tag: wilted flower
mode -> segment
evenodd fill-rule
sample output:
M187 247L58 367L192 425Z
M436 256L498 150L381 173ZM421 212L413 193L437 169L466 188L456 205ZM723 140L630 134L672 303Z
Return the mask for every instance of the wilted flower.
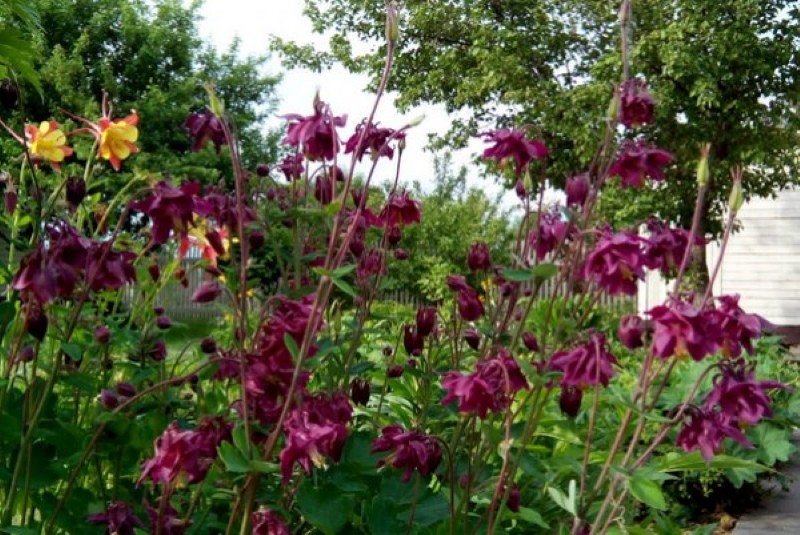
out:
M713 406L719 406L721 417L726 421L742 424L755 425L763 418L772 416L771 402L765 390L772 389L786 389L787 385L774 381L757 381L755 375L755 364L748 365L742 358L732 362L724 362L720 365L721 373L714 379L714 385L705 402L704 406L705 410L713 410Z
M626 128L631 128L651 122L653 117L655 104L654 100L647 90L647 83L643 80L626 80L620 89L620 101L619 120Z
M656 181L664 181L664 174L663 169L671 164L675 158L670 153L661 149L649 147L642 141L637 143L627 140L623 145L616 159L609 169L608 176L620 176L622 188L629 187L642 188L645 178L650 178Z
M604 230L591 252L587 256L581 273L585 279L594 281L600 287L612 295L624 294L629 295L635 295L637 291L637 281L644 280L644 272L645 260L642 247L642 239L631 231L624 231L613 234L608 230Z
M213 113L209 111L190 114L183 124L183 128L187 129L193 141L191 150L195 152L200 151L209 140L214 144L216 152L219 153L221 146L226 143L223 127L220 119Z
M163 535L185 535L188 522L181 518L176 510L168 503L163 510L154 508L145 500L145 506L150 522L151 528L150 533L160 533Z
M393 452L378 462L378 467L388 465L398 469L406 469L402 480L407 483L415 470L424 477L432 474L438 467L442 458L441 448L434 437L415 431L405 431L400 425L393 425L382 428L382 436L373 441L371 453L390 451Z
M508 159L513 159L515 163L515 172L519 177L532 160L538 160L548 157L549 151L540 140L527 139L525 130L519 129L504 129L479 134L486 143L494 143L494 145L484 150L482 157L486 159L494 159L503 167Z
M599 385L608 386L609 380L616 374L612 366L617 363L615 357L610 353L608 344L604 335L599 333L591 333L588 341L567 352L558 352L551 357L549 365L551 369L564 372L560 382L561 386L571 386L583 389L590 386Z
M126 503L116 501L109 503L105 512L93 514L87 517L88 522L95 524L107 524L106 535L135 535L135 528L145 528L144 524L141 521L134 513L132 506Z
M583 206L588 196L590 187L588 174L579 174L567 178L565 188L567 206Z
M633 314L629 314L622 317L619 323L617 334L620 340L626 347L633 350L643 345L644 326L641 317Z
M473 289L469 285L464 277L460 275L448 275L446 279L446 283L449 288L453 291L464 291Z
M514 394L520 390L528 388L527 382L518 365L508 353L502 352L494 356L480 361L476 365L476 371L468 375L464 375L460 372L456 371L449 372L442 381L442 386L449 392L442 400L442 404L446 405L456 400L459 400L459 411L477 414L481 419L485 419L488 412L498 412L506 409L510 404Z
M339 139L334 128L344 126L346 122L346 116L333 116L326 104L316 96L314 103L314 114L310 116L304 116L296 114L289 114L282 116L289 121L286 137L282 140L282 144L300 148L305 157L310 160L332 160L339 149Z
M303 406L293 409L283 426L287 437L285 446L279 455L283 482L288 483L295 462L301 465L306 474L310 474L312 465L318 467L325 466L325 456L337 462L348 434L346 426L352 416L352 410L346 396L340 392L333 395L318 394L305 400Z
M382 128L372 124L366 127L366 132L362 134L365 127L365 122L361 122L356 128L355 132L347 141L345 145L345 153L347 154L355 152L357 145L359 150L356 154L357 159L361 161L365 153L369 150L374 160L383 155L391 160L395 151L387 141L393 139L397 140L405 138L405 133L396 133L395 129L387 128ZM360 146L358 144L359 140L363 134L364 138Z
M437 311L436 307L423 305L418 307L416 315L416 330L419 336L426 337L432 333L436 325L437 315Z
M292 535L289 529L281 518L274 511L261 509L253 513L252 518L252 535Z
M729 436L745 448L751 448L752 445L740 429L717 412L691 407L687 412L688 422L685 421L677 437L677 445L687 452L699 450L706 461L710 462L714 454L720 450L722 441Z
M668 358L673 356L682 357L688 354L696 361L702 360L705 356L715 353L719 347L720 337L720 328L712 311L698 309L691 304L683 301L673 300L665 305L656 306L646 313L652 318L654 329L651 351L654 356L662 358Z
M401 225L407 225L420 222L421 218L421 211L419 202L411 199L407 192L392 193L380 213L380 218L386 226L391 227Z
M492 267L492 263L488 245L484 242L477 241L473 243L470 247L467 259L467 264L470 270L474 272L488 270Z

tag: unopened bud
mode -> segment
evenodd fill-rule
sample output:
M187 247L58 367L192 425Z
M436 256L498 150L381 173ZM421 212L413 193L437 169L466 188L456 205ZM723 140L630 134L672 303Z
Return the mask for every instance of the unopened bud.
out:
M741 176L739 175L738 179L734 179L734 182L731 191L729 199L729 209L732 214L737 214L742 205L744 200L743 196L741 180Z
M415 117L408 122L408 127L411 128L419 126L425 119L426 115L423 113Z
M395 44L399 38L399 28L398 21L399 15L397 5L394 1L387 5L386 24L385 32L387 41L390 43Z
M206 83L205 88L209 97L209 106L212 112L218 119L222 120L225 112L224 107L224 102L217 97L214 85L210 83Z
M708 185L709 175L709 169L708 156L711 145L706 143L701 146L701 156L697 166L696 176L698 187L705 187Z
M619 98L620 98L618 89L615 88L607 110L607 114L606 117L608 121L614 123L618 120L619 114Z

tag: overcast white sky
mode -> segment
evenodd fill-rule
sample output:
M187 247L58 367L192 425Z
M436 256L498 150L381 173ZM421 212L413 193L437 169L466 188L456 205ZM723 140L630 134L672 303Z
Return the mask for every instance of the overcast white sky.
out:
M312 35L310 22L302 15L303 0L205 0L201 13L203 17L200 27L201 34L220 49L226 49L237 35L241 41L241 53L248 55L260 55L266 52L270 34L302 43L325 44L318 36ZM348 122L341 135L346 139L360 120L367 116L375 98L361 90L366 86L366 78L351 74L340 67L319 74L303 69L291 69L273 58L269 68L272 73L281 74L284 78L278 89L279 104L278 114L293 113L310 114L314 94L319 88L322 99L329 103L336 114L348 114ZM376 118L383 126L399 128L421 114L426 114L423 123L408 134L406 152L403 158L401 181L409 183L416 179L423 183L433 176L433 154L424 150L429 133L442 133L449 129L450 119L442 107L425 106L401 115L394 106L389 94L381 103ZM469 148L453 155L456 165L469 164L471 156L480 149L481 143L477 139ZM493 193L500 191L492 181L480 179L473 169L470 182ZM394 163L383 163L376 178L386 179L394 175ZM281 125L281 120L276 117L272 125Z

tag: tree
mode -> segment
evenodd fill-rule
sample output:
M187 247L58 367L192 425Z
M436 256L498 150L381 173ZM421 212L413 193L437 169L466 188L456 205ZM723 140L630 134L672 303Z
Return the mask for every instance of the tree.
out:
M34 43L41 59L34 63L42 81L42 96L26 90L24 106L27 121L34 122L57 116L62 122L67 118L58 111L62 109L93 119L98 117L102 91L107 91L117 115L125 115L135 108L141 119L139 144L143 153L128 167L180 177L215 179L230 167L210 150L187 158L181 157L189 151L191 141L181 125L190 112L203 110L208 99L203 84L212 81L240 130L245 162L251 166L259 161L273 159L277 150L275 135L264 132L261 122L274 108L274 88L279 78L263 75L264 57L240 58L236 44L222 54L203 42L197 31L199 1L185 6L179 0L162 0L154 3L142 0L79 0L68 2L53 0L36 0L44 32L39 33ZM18 155L18 147L7 146L6 155Z
M445 280L447 275L467 272L466 256L471 244L476 241L484 241L489 245L493 261L499 264L507 263L510 259L513 240L513 229L508 213L501 211L497 203L487 197L483 190L466 186L466 169L454 173L450 154L435 159L434 189L426 194L422 191L419 183L415 183L414 197L422 200L422 222L404 228L402 239L399 246L413 253L408 260L395 262L384 285L390 289L398 288L410 291L431 300L438 300L447 295Z
M706 231L716 234L729 192L728 172L732 165L743 164L749 168L744 185L744 198L767 195L796 180L795 150L800 119L796 113L800 68L795 52L800 42L800 2L793 0L642 0L634 3L630 57L633 75L647 79L657 100L657 120L642 133L651 141L674 152L678 162L664 186L647 192L619 192L606 195L606 211L630 224L655 208L659 215L687 227L690 222L695 185L693 173L700 143L712 142L712 192L706 207ZM548 177L557 185L568 175L586 168L598 143L613 85L620 80L620 53L615 6L603 0L520 0L442 1L409 0L403 3L404 14L390 89L400 92L399 106L409 106L427 102L443 102L450 111L468 110L468 120L457 122L440 143L459 145L486 126L531 123L539 128L553 155ZM383 16L379 3L360 0L306 0L306 12L318 32L330 32L330 53L316 54L310 49L275 40L274 48L312 68L339 61L352 71L375 74L382 59ZM354 56L352 42L374 42L371 52ZM617 206L626 208L624 215L614 210ZM644 209L630 209L632 201Z

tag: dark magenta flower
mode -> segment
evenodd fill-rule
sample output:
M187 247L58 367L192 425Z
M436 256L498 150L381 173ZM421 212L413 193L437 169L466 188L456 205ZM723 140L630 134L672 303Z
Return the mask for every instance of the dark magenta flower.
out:
M633 350L643 345L644 326L641 317L633 314L629 314L622 317L619 323L617 334L620 340L626 347Z
M168 351L165 343L163 339L159 339L152 343L148 350L147 355L155 361L158 362L162 361L167 357Z
M216 458L218 445L224 440L229 440L232 426L220 418L207 417L193 430L181 430L174 421L155 442L155 453L153 458L144 463L137 485L149 478L156 484L160 483L165 485L173 483L180 476L186 476L188 483L196 483L203 480Z
M288 155L282 159L278 167L285 176L287 181L299 180L303 175L304 171L304 167L303 163L304 159L301 153L297 153Z
M514 189L516 194L521 201L523 201L528 197L528 192L523 181L521 180L517 180Z
M185 182L178 188L174 187L165 181L160 181L152 189L152 194L144 199L131 204L132 208L146 214L152 222L152 241L157 244L162 244L167 241L172 231L184 234L193 223L193 212L196 208L197 198L200 192L200 185L196 182Z
M407 483L415 470L422 476L427 476L433 473L438 467L442 459L442 454L440 446L434 437L415 431L405 431L400 425L392 425L382 428L382 436L373 441L371 453L391 451L389 455L378 462L378 467L388 465L398 469L406 469L402 480Z
M115 501L109 503L105 512L93 514L87 517L88 522L95 524L107 524L106 535L135 535L135 528L144 528L145 526L135 514L131 505L123 502Z
M569 417L574 419L580 410L583 396L583 389L573 386L562 386L559 401L559 407L562 412Z
M416 330L419 336L425 337L431 334L436 326L437 316L437 311L436 307L422 305L418 307L416 315Z
M417 356L421 355L424 348L424 337L418 333L415 325L411 324L404 325L403 334L403 340L404 348L409 356Z
M40 341L43 341L48 329L49 322L46 314L42 306L37 303L32 303L25 307L24 327L28 334Z
M644 184L645 177L657 181L661 181L665 179L663 169L671 164L674 159L673 155L662 149L650 147L641 141L636 143L626 139L616 159L609 169L608 177L619 176L621 180L621 185L624 189L628 187L641 188Z
M155 322L158 329L164 330L169 329L172 325L172 321L168 316L164 315L158 315Z
M200 346L201 351L206 354L214 354L217 350L217 344L214 339L210 337L206 337L201 341Z
M532 231L529 236L529 242L534 245L536 253L537 260L541 260L557 248L566 240L571 236L575 229L575 227L563 219L558 211L554 210L552 211L544 212L540 215L537 230Z
M326 466L325 457L338 461L348 434L347 426L352 416L352 409L346 396L341 391L333 395L319 394L305 398L302 406L294 408L285 422L286 444L280 454L281 471L284 484L290 480L294 464L298 462L307 474L311 474L312 465L320 468Z
M515 172L519 177L531 161L547 158L549 151L541 141L526 138L526 132L522 129L508 129L504 128L495 131L491 131L480 134L485 142L495 144L484 150L482 157L486 159L494 159L502 168L508 160L513 159L515 163Z
M394 129L377 127L379 126L371 124L366 128L363 141L359 147L358 143L365 128L365 121L362 121L356 128L355 132L347 141L345 145L345 154L353 153L358 145L357 159L361 161L365 153L369 151L373 159L383 156L393 159L394 149L387 141L405 139L405 133L397 133Z
M110 331L108 327L104 325L98 325L94 331L94 336L96 341L101 344L105 344L109 342L110 338Z
M304 116L297 114L289 114L282 116L289 121L286 137L282 140L282 144L299 148L306 158L311 161L332 160L339 149L340 142L336 131L336 127L343 127L346 122L346 116L333 116L327 104L320 100L317 95L314 102L314 114L310 116Z
M691 304L683 301L673 300L665 305L656 306L646 313L652 318L653 326L653 338L651 349L653 355L660 358L681 357L689 355L696 361L702 360L706 356L715 353L719 348L721 332L717 319L713 312L708 310L699 310Z
M467 258L467 264L470 270L474 272L489 270L492 266L492 262L488 245L484 242L477 241L473 243L470 248Z
M626 128L633 128L651 122L654 114L655 103L647 88L647 83L643 80L626 80L620 89L620 99L619 120Z
M150 521L151 529L150 533L160 533L163 535L185 535L188 522L184 521L177 512L168 502L163 511L153 507L149 503L145 501L145 507Z
M648 268L660 270L665 277L673 276L682 261L685 252L689 243L690 232L679 228L671 228L667 225L655 219L650 219L647 224L649 235L644 241L644 247L645 261ZM694 246L704 246L706 242L701 236L695 236Z
M136 282L136 270L133 264L136 258L136 254L129 251L119 251L109 250L110 243L93 242L87 250L88 255L86 267L86 279L91 282L90 288L97 292L101 291L118 290L127 284Z
M480 335L476 330L472 329L468 329L464 334L464 339L467 343L473 350L477 350L480 344Z
M195 152L200 151L208 141L212 142L218 154L222 145L226 144L223 126L220 120L214 113L208 111L206 112L194 113L188 116L183 125L193 140L191 150Z
M515 483L509 491L508 497L506 503L506 505L511 512L517 513L520 511L521 499L521 495L519 487Z
M687 452L699 450L706 461L710 462L714 454L721 450L722 441L729 436L745 448L752 448L752 445L738 427L726 419L718 412L703 410L692 406L687 412L687 418L677 437L677 445Z
M524 331L522 335L523 345L529 350L533 352L538 352L540 348L536 336L532 333L528 331Z
M119 398L116 393L112 391L107 389L102 389L98 398L100 403L106 410L111 410L119 406Z
M584 279L593 281L611 295L625 294L630 295L635 295L637 291L637 282L644 279L645 258L643 254L642 239L632 231L624 231L614 234L607 229L602 231L600 237L594 247L587 256L581 273Z
M368 249L359 259L356 270L356 275L358 279L365 280L374 275L385 273L386 269L380 249Z
M387 377L392 378L398 378L402 376L404 371L403 366L397 365L392 365L387 370Z
M314 196L319 203L324 206L328 205L333 201L334 193L334 186L330 179L326 177L318 176L315 181L314 192Z
M401 225L407 225L420 222L421 218L421 212L420 203L409 196L407 192L403 191L402 193L392 193L382 209L379 217L386 226L391 227Z
M465 321L474 321L480 318L484 313L484 307L477 293L474 289L469 288L469 289L459 291L456 296L457 303L460 316Z
M86 182L80 177L71 177L66 181L65 192L65 196L72 212L74 212L86 196L87 191Z
M616 374L613 367L616 362L615 357L610 353L608 344L604 335L599 333L592 333L586 342L567 352L558 352L551 357L549 365L551 369L564 372L560 381L561 387L570 386L583 389L595 385L608 386L609 380Z
M527 382L518 365L507 352L502 352L494 356L480 361L476 365L476 371L466 376L457 371L448 372L442 382L442 386L447 390L447 394L442 400L442 404L446 405L458 399L458 408L462 412L477 414L481 419L485 419L488 412L497 412L505 410L510 404L514 394L520 390L529 388Z
M468 284L463 276L457 275L448 275L446 279L446 283L449 288L453 291L457 292L462 291L467 291L472 289Z
M721 352L728 357L740 357L743 347L751 356L753 352L752 340L760 337L764 328L768 325L767 321L759 315L745 313L738 305L740 295L723 295L718 298L719 304L715 313L721 332Z
M371 388L369 381L359 378L354 378L351 382L351 399L354 404L366 406L370 398Z
M118 394L123 397L129 398L135 396L137 393L137 389L133 384L126 382L121 382L116 385L115 389Z
M360 258L364 251L365 247L364 239L361 234L355 234L351 240L348 246L350 253L356 258Z
M8 215L12 215L15 211L18 203L18 195L16 191L5 191L4 194L4 206L5 210Z
M396 246L402 239L402 233L400 227L394 226L389 228L385 235L388 243L392 246Z
M567 206L583 206L588 196L590 188L589 177L585 174L579 174L567 178L565 188Z
M213 301L221 295L222 291L222 286L215 280L207 281L201 284L193 293L190 300L195 303L208 303Z
M252 518L252 535L292 535L289 529L281 518L274 511L261 509L253 513Z
M270 168L267 164L262 162L257 164L255 170L257 176L261 178L265 178L269 176L270 172Z
M704 404L705 410L713 410L714 406L719 406L719 413L724 420L738 424L754 425L764 418L772 416L771 401L765 390L774 389L787 389L787 385L774 381L757 381L755 375L755 363L748 365L742 358L734 361L723 361L720 366L721 372L714 380L714 385Z

